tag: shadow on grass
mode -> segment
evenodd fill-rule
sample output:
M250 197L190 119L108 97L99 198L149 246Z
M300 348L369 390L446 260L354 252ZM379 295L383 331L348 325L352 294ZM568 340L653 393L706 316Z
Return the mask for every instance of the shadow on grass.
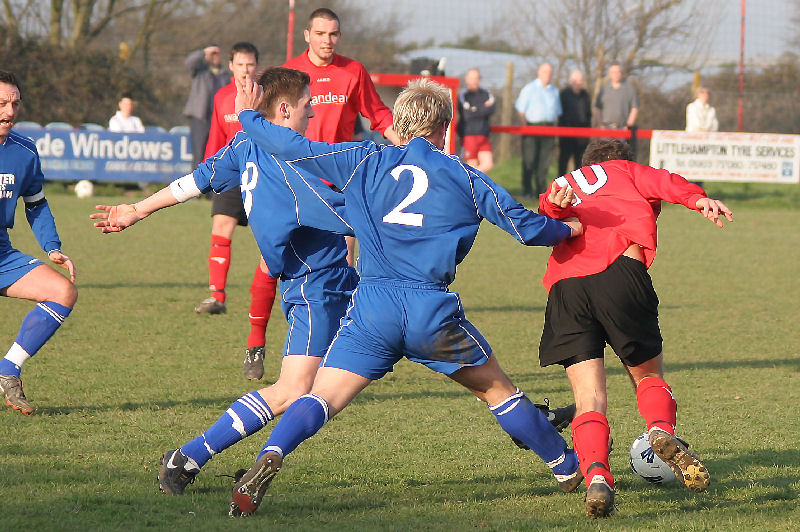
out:
M127 288L202 288L207 290L207 286L194 282L163 282L141 283L113 282L115 283L80 283L80 289L89 289L112 290Z
M795 358L791 358L756 360L735 360L713 361L679 362L671 362L667 354L664 361L665 371L668 377L669 372L691 370L709 370L713 371L744 368L753 369L765 369L781 367L787 367L800 372L800 359ZM612 365L606 367L606 371L608 375L612 375L627 374L621 364Z
M465 307L465 313L469 314L481 312L544 312L546 307L542 306L514 305L499 305L495 306L487 305L481 306L469 306Z
M99 405L81 405L47 406L37 407L36 416L59 415L67 415L85 412L90 413L113 411L117 411L154 410L152 411L165 410L173 407L184 406L194 406L199 407L219 405L221 409L229 406L236 398L231 395L222 397L210 398L194 398L186 400L168 400L144 402L127 402L119 404Z

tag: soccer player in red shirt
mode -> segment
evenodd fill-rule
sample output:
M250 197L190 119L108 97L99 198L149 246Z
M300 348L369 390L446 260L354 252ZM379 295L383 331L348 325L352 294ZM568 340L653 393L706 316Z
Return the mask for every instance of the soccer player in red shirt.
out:
M662 339L658 322L658 300L647 270L656 256L656 222L662 200L696 210L719 227L723 226L722 217L732 222L732 212L721 201L708 198L702 188L687 181L679 175L635 163L628 145L617 140L592 142L583 156L583 167L557 179L540 198L540 213L556 218L577 216L583 224L584 235L554 246L543 282L549 293L539 353L541 366L558 363L564 366L572 387L577 408L572 427L573 441L587 485L586 514L592 518L608 516L614 509L614 480L609 467L609 425L606 417L607 399L603 352L607 342L622 361L635 387L639 411L646 423L652 448L671 468L688 489L698 493L708 488L711 477L702 461L675 436L677 403L663 376Z
M335 53L341 34L339 18L331 9L319 8L311 13L304 37L309 46L308 50L287 62L283 66L308 73L311 78L312 105L315 116L310 120L306 135L310 140L333 143L352 140L355 121L359 112L371 122L371 128L378 131L394 144L400 143L392 127L392 114L388 107L383 104L367 71L361 63Z
M219 314L225 312L225 288L230 264L232 235L237 225L247 226L247 218L243 208L241 194L237 188L220 194L214 194L212 200L212 223L211 246L208 260L210 296L194 309L199 313ZM241 129L234 107L236 91L235 79L243 79L247 75L253 76L258 65L258 49L249 42L239 42L232 47L229 68L233 74L231 82L215 93L212 119L204 159L214 155ZM255 270L250 290L251 298L249 313L250 328L243 370L247 379L261 379L263 375L263 364L266 326L269 320L276 293L276 278L269 275L268 269L262 260Z

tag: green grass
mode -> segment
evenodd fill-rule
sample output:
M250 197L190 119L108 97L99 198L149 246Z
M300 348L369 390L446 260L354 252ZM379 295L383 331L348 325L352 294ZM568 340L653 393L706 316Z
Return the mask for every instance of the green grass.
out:
M479 402L446 378L404 361L390 375L370 387L343 413L290 456L255 517L231 523L226 514L231 479L221 476L250 465L270 429L243 441L211 461L182 498L159 494L155 480L160 454L195 436L213 422L235 398L255 388L241 377L250 281L258 253L250 235L240 228L234 238L228 315L196 316L191 308L206 295L206 262L210 203L204 200L172 208L119 235L99 235L87 219L94 202L120 202L121 196L80 201L68 194L50 194L65 249L78 265L80 298L75 310L58 334L25 367L26 392L40 410L31 417L0 409L0 530L18 530L349 530L796 530L800 525L800 451L796 443L800 428L796 408L800 398L800 285L796 278L800 231L796 186L753 186L746 198L741 186L715 185L736 212L736 222L722 231L682 208L666 207L660 221L660 253L651 271L660 299L668 379L679 401L679 431L705 459L713 477L710 490L697 496L675 485L654 488L633 475L627 465L627 447L643 429L631 388L617 359L608 356L609 417L617 447L610 458L618 481L618 513L603 522L588 522L582 515L584 493L561 494L541 461L514 446ZM486 223L454 286L462 295L469 318L484 332L509 375L536 401L548 396L556 406L572 400L562 369L538 367L537 350L546 296L540 283L548 250L523 246ZM9 345L31 303L0 300L0 338ZM277 305L268 329L267 379L276 379L285 325ZM30 253L38 248L20 215L12 242ZM508 163L492 174L499 182L517 181L517 168Z

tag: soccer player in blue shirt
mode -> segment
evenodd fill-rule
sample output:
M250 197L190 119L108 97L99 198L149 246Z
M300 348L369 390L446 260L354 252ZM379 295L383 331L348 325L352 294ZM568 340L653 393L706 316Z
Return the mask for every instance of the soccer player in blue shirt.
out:
M289 188L286 175L295 170L257 147L240 131L225 147L197 167L193 173L173 181L170 185L138 203L114 206L97 205L101 211L90 216L104 233L121 231L162 208L174 205L212 190L221 193L236 187L240 188L245 212L251 229L271 274L280 277L282 308L289 324L279 380L272 385L244 395L235 401L213 425L194 439L163 454L158 486L165 492L180 495L212 456L261 429L300 396L309 392L319 364L345 312L358 277L356 271L346 262L347 248L342 234L352 234L352 230L334 210L343 204L343 196L323 186L319 192L307 187ZM269 120L302 134L312 116L308 74L285 68L272 68L261 74L259 82L268 88L259 110ZM296 209L297 202L310 203L303 193L324 194L332 209L303 212ZM338 233L311 228L307 225L325 225Z
M448 290L457 268L473 244L480 223L485 217L526 245L553 245L583 231L577 219L562 223L527 210L488 177L441 151L453 111L448 89L427 79L411 83L400 95L394 107L394 129L405 144L398 146L380 146L370 142L332 144L312 142L286 128L267 123L254 111L243 110L239 116L243 127L253 141L286 161L288 166L324 176L345 195L345 215L359 241L360 284L353 294L351 306L318 371L312 390L291 405L275 428L255 462L233 488L230 516L247 516L256 510L270 482L281 468L284 457L336 415L366 386L385 375L403 356L450 377L487 404L503 429L535 452L548 464L563 490L573 491L582 479L575 454L551 424L503 372L487 341L465 316L459 295ZM237 109L254 108L259 100L258 89L248 79L237 94ZM296 181L297 189L312 183Z
M22 101L19 83L13 73L0 70L0 295L36 301L37 305L24 318L16 340L0 363L0 393L8 406L29 415L36 410L24 395L21 373L21 366L39 350L61 325L70 313L77 299L77 290L74 285L76 271L73 262L60 250L61 244L52 214L43 191L43 174L34 141L11 130L18 117ZM39 244L51 261L69 271L70 281L37 259L13 248L7 230L13 228L17 202L20 197L24 200L26 217Z

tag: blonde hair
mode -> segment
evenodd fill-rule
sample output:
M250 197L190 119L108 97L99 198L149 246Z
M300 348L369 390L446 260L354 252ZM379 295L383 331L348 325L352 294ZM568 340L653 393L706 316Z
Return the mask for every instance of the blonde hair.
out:
M407 141L417 137L428 137L437 132L442 125L449 124L453 115L452 102L450 92L448 88L427 78L412 80L400 94L395 103L393 113L393 128L400 139Z

